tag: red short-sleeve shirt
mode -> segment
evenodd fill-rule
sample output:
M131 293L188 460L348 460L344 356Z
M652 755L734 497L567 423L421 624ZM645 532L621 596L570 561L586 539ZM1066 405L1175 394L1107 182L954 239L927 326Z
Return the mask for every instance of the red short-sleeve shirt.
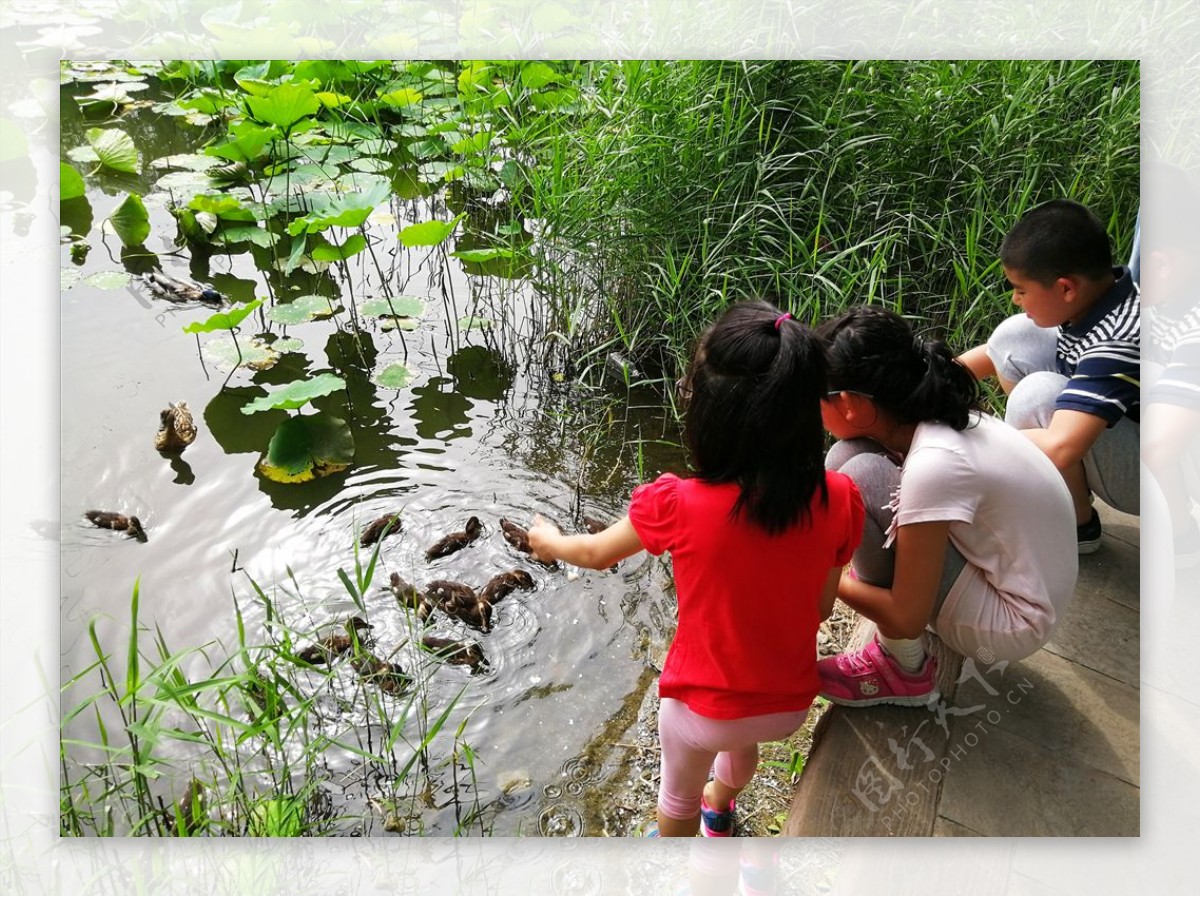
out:
M806 709L819 691L816 654L820 590L831 568L845 565L861 539L864 514L861 498L851 479L839 473L827 471L828 503L822 506L819 490L813 498L811 520L773 537L741 515L731 521L729 514L740 492L736 483L714 484L667 474L634 490L628 515L644 547L654 555L671 552L678 602L678 626L659 681L659 695L684 701L692 711L711 718L726 719Z

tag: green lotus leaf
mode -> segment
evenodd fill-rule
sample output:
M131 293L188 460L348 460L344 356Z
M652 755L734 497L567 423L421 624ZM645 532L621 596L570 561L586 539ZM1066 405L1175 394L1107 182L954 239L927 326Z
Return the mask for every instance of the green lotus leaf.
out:
M380 96L379 100L389 106L396 107L404 107L419 104L423 98L423 94L419 91L413 88L401 88L387 93Z
M216 238L217 242L230 243L249 242L264 248L272 247L275 238L264 229L256 225L235 225L237 226L224 227L217 233Z
M352 160L349 164L352 169L363 172L372 173L380 173L390 170L392 166L391 163L382 159L370 157L365 157Z
M393 363L375 373L370 379L381 387L393 389L400 389L408 385L412 378L412 374L403 364Z
M394 317L386 316L380 318L380 327L383 332L388 332L396 330L413 331L417 330L420 325L420 319L409 317Z
M465 170L462 165L441 161L425 162L418 166L418 175L423 182L431 184L442 182L450 182L464 176Z
M86 191L83 178L75 168L65 163L60 162L60 202L84 196Z
M182 329L186 333L208 333L220 330L231 330L262 304L263 299L256 299L244 305L234 308L227 312L218 312L202 322L193 322Z
M235 196L224 194L202 194L193 197L188 203L187 207L199 213L208 213L227 221L256 221L254 211L248 208Z
M220 160L211 155L195 153L181 153L158 158L151 161L151 168L167 170L184 170L202 172L221 164Z
M360 312L365 316L378 318L391 317L404 317L419 318L425 313L425 303L417 297L409 296L400 296L389 299L385 297L376 297L365 300L359 307Z
M511 249L500 247L491 247L493 248L462 250L451 252L450 255L457 257L467 262L476 263L481 263L494 260L498 258L511 259L515 255Z
M125 286L131 282L132 278L128 272L122 271L105 271L93 273L84 278L84 282L91 286L101 289L108 290L118 289Z
M345 388L345 382L341 377L325 372L310 380L301 380L293 381L261 398L255 400L242 408L243 414L251 414L257 411L275 408L294 409L302 407L311 400Z
M286 131L302 119L315 114L322 106L312 90L304 86L290 83L286 83L274 88L263 97L246 97L246 104L255 119L273 124Z
M347 259L363 251L367 245L367 239L362 234L353 234L340 246L329 242L316 246L311 250L310 255L315 261L334 261Z
M259 337L235 341L231 335L224 335L210 340L203 345L202 352L207 359L221 371L231 371L240 366L256 370L268 370L279 361L281 353L274 344L269 344Z
M483 153L491 143L491 132L483 131L461 139L451 145L452 152L464 155L473 155Z
M434 246L439 245L449 237L457 225L466 216L461 214L447 222L435 220L411 225L400 231L399 238L404 246L411 248L417 246Z
M197 112L207 115L215 115L220 113L234 102L227 94L212 88L203 87L186 96L176 100L178 106L186 110Z
M226 142L204 149L207 154L232 161L252 162L262 155L275 136L273 130L246 120L230 124L228 131L230 137Z
M473 316L467 316L459 319L457 325L460 330L485 329L491 328L495 323L490 319Z
M345 470L353 460L355 448L352 431L345 421L323 412L314 415L291 417L282 423L271 440L266 454L258 466L259 471L270 479L282 482L302 482Z
M301 295L285 303L281 302L268 309L265 316L270 320L287 325L294 325L330 317L342 308L329 298L319 295Z
M531 90L536 90L553 83L558 83L562 80L562 76L547 64L540 62L529 62L522 67L520 76L523 86Z
M341 195L325 194L314 197L312 211L307 215L290 223L288 230L292 235L321 231L333 226L353 228L363 224L375 208L389 197L391 192L390 184L384 179L372 179L370 186L364 191Z
M115 231L125 246L134 247L143 245L150 232L149 216L141 197L137 194L131 193L112 214L109 219Z
M137 174L139 167L139 156L131 136L118 129L108 129L92 128L85 131L85 136L101 164L115 171Z
M296 352L303 348L304 342L298 338L292 337L283 337L270 344L271 348L281 353Z
M90 146L78 146L72 148L67 151L68 158L75 162L84 163L99 163L99 157L94 149Z
M182 198L199 194L211 189L212 183L208 175L202 172L190 170L174 170L164 174L154 183L157 190L174 194L174 201L178 202Z

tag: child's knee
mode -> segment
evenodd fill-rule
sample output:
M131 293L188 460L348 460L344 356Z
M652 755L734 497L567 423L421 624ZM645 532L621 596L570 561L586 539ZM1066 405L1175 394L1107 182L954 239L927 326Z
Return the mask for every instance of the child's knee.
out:
M1048 427L1055 410L1055 404L1067 381L1064 376L1052 371L1038 371L1027 375L1018 382L1009 396L1006 404L1005 421L1017 429L1035 429Z
M1052 329L1038 327L1025 314L1016 314L1004 320L993 332L987 343L987 353L993 364L999 380L1015 383L1038 371L1054 371L1055 357L1056 331Z

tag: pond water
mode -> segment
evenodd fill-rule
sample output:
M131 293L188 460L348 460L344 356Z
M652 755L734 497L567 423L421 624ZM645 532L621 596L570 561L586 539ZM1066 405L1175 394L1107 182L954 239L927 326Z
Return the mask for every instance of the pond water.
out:
M474 779L480 813L470 833L572 835L612 834L597 807L622 758L618 741L653 682L652 666L670 636L675 618L669 572L660 561L639 554L611 573L544 568L519 555L501 538L500 517L527 524L536 512L577 530L582 512L613 520L640 479L680 465L675 424L659 394L615 385L606 394L584 393L547 360L539 295L530 281L483 274L437 247L403 248L395 234L410 222L452 218L445 193L394 195L374 210L363 229L372 249L328 271L282 273L254 252L202 252L180 246L155 159L195 152L211 133L142 107L113 122L81 118L74 97L95 85L66 84L62 96L62 152L84 145L86 128L118 126L133 136L143 162L138 176L86 175L86 204L64 206L63 222L88 243L86 254L64 238L61 256L61 674L63 683L95 664L89 623L122 679L134 581L138 582L143 654L153 658L155 631L172 651L209 645L184 663L189 676L201 678L236 648L239 610L252 646L279 639L252 584L259 584L300 645L358 611L338 572L354 573L354 542L363 525L385 513L402 512L402 530L383 541L373 583L363 597L378 652L425 671L421 688L429 721L463 693L428 752L429 768L397 785L394 769L367 762L352 748L376 748L386 726L374 705L400 706L401 698L370 698L345 662L331 679L297 670L297 686L318 694L312 730L342 741L323 752L335 834L383 835L382 802L400 803L407 832L453 834L462 819L455 798ZM348 422L354 458L345 471L301 483L274 483L256 468L285 412L241 413L244 405L276 385L333 371L347 384L309 406ZM479 641L489 663L484 671L437 663L414 649L414 625L384 586L393 571L415 584L446 578L481 586L493 573L518 567L531 571L535 589L515 592L496 607L493 631L481 634L438 612L429 632ZM267 300L239 329L242 348L255 336L303 341L269 370L231 369L202 348L221 334L190 335L182 330L217 310L200 302L170 302L148 290L143 276L153 269L191 283L210 284L233 301ZM351 304L382 293L385 280L393 294L419 297L425 306L413 331L384 330L379 319L351 316ZM145 196L152 230L142 249L131 252L101 226L131 191ZM153 447L161 409L186 400L200 432L181 456L164 455ZM329 296L348 310L331 319L284 326L265 313L297 295ZM474 515L485 525L482 539L444 559L426 562L424 549ZM82 515L92 507L140 516L147 542L92 526ZM170 800L196 770L184 745L169 744L177 764L153 786ZM600 400L618 424L601 438L585 431L584 405ZM371 375L392 361L406 365L412 380L402 388L379 387ZM87 713L69 723L66 735L95 741L95 719ZM64 709L97 689L94 677L63 700ZM464 329L455 323L468 314L492 320L490 328ZM419 742L422 730L410 719L401 741ZM640 472L626 443L640 440ZM401 766L412 751L402 745L393 752Z

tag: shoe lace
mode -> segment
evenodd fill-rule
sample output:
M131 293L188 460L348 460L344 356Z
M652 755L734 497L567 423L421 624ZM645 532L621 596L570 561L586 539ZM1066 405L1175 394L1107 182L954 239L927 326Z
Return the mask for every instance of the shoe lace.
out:
M862 650L843 655L844 661L848 672L855 675L868 672L874 669L874 665L867 655L865 651Z

